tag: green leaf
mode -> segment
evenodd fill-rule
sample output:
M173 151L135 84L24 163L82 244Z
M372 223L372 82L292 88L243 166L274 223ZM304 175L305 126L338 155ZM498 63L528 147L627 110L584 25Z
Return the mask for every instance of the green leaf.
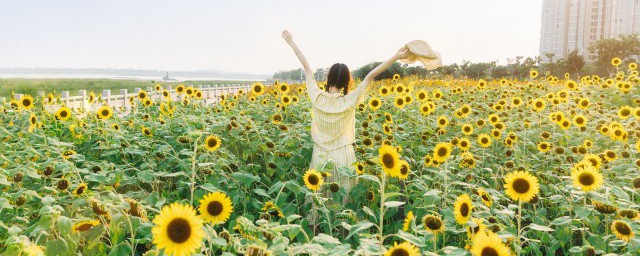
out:
M549 227L540 225L533 223L532 222L529 226L529 228L534 230L546 232L551 232L555 230Z
M235 172L230 175L233 177L233 178L243 183L244 183L245 186L249 186L253 183L261 180L260 179L258 176L242 172Z
M45 255L68 255L68 246L65 240L61 239L57 239L53 240L50 240L45 243L46 248L45 251Z
M385 201L384 206L388 208L393 208L398 207L405 204L405 202L395 201L388 201L390 202L386 202Z
M131 255L132 250L131 246L127 243L121 243L117 245L113 247L113 248L109 254L110 256L125 255Z
M372 181L377 183L380 184L380 181L378 177L371 175L361 175L357 177L359 177L359 178Z
M345 239L348 239L355 234L363 230L368 229L373 226L375 224L367 221L362 221L364 222L360 222L352 226L348 235Z
M415 245L419 247L424 247L425 245L423 238L418 237L413 235L413 234L406 232L402 230L398 230L397 236L404 240L414 244Z
M571 217L567 216L562 216L557 218L550 223L550 225L565 225L571 223L572 221Z

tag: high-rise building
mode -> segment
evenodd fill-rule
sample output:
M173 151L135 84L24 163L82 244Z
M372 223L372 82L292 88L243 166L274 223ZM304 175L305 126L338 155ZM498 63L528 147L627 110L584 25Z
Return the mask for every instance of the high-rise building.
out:
M614 38L622 34L629 34L640 33L640 0L543 0L540 48L540 56L544 62L550 61L545 54L552 53L554 60L566 58L569 53L576 49L589 62L596 58L595 53L589 52L588 48L596 41L605 38Z

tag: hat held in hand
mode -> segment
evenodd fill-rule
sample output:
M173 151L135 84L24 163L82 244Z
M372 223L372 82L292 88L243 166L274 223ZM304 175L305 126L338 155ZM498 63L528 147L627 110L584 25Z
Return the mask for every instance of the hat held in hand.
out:
M421 62L427 70L432 70L442 66L442 62L441 55L437 52L432 49L428 43L422 40L413 40L405 45L408 49L410 53L408 58L399 60L405 63L410 64L414 63L416 60Z

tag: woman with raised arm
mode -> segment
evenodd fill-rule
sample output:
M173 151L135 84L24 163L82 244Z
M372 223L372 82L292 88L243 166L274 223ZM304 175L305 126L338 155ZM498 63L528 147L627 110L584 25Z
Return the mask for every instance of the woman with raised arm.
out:
M348 194L353 184L353 179L339 173L337 168L346 167L353 170L353 164L357 161L353 145L355 141L355 112L357 103L363 99L368 85L381 73L398 60L407 58L410 51L405 47L400 48L395 54L371 71L353 91L349 93L349 86L352 81L351 74L346 64L338 63L332 65L327 76L327 83L325 91L321 90L317 85L313 75L313 71L305 57L293 40L292 34L284 29L282 36L292 49L303 66L306 77L306 88L312 104L312 112L311 133L314 144L312 159L310 165L310 169L320 169L330 160L334 163L334 167L330 171L332 175L326 178L329 184L335 182L345 189Z

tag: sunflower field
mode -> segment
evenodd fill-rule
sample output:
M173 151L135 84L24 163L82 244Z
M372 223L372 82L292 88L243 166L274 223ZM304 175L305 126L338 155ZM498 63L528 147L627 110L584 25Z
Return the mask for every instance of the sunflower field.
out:
M113 108L95 98L92 110L51 107L56 97L34 98L28 95L0 105L0 253L4 255L443 255L640 255L640 153L640 92L637 64L621 65L618 61L612 77L585 76L577 79L552 77L532 70L527 80L498 79L480 80L405 77L379 81L369 85L366 98L356 108L356 154L359 161L354 166L337 168L340 174L354 178L355 184L348 192L338 184L325 181L333 163L309 170L313 145L310 134L310 104L304 84L254 84L250 91L227 95L214 104L203 104L194 88L140 93L132 110ZM166 94L181 94L181 101L170 101Z

